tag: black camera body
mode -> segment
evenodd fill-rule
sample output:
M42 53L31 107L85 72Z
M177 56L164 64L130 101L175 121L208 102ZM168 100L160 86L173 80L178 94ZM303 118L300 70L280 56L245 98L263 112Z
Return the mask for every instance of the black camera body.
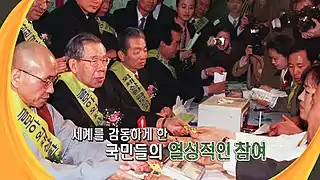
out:
M295 11L293 10L285 12L282 12L280 16L281 27L297 27L300 32L306 32L311 29L315 27L315 22L311 20L314 19L320 20L320 9L319 7L311 6L307 6L305 7L299 11Z
M253 54L261 56L264 55L264 47L261 42L268 33L267 34L268 30L264 26L260 25L260 21L259 21L255 18L253 14L248 14L247 16L249 23L248 27L249 29L249 33L251 37L251 41L250 43L252 46L252 50Z

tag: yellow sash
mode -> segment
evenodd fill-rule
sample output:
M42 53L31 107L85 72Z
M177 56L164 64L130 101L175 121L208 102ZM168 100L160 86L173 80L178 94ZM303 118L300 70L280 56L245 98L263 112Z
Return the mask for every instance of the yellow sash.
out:
M99 112L98 107L98 99L96 95L85 85L78 80L74 75L72 72L64 72L66 73L62 73L59 79L63 81L64 82L75 97L83 109L90 118L95 125L96 126L110 126L109 122L104 120L103 118L103 114Z
M43 40L39 37L38 33L34 30L33 25L26 19L24 19L23 26L22 24L21 30L23 34L26 41L33 41L38 43L44 46L46 46L46 45Z
M292 100L296 90L299 86L296 82L293 82L292 87L291 85L292 88L288 97L288 104L287 108L290 113L292 105Z
M105 31L114 35L115 35L116 38L117 36L117 34L115 30L106 22L102 20L98 17L96 17L96 19L99 25L99 29L101 34L103 34L104 30Z
M60 156L62 152L62 145L60 141L49 131L47 122L31 110L28 106L24 104L16 92L12 91L13 99L13 103L15 115L17 117L17 121L21 131L29 137L37 147L40 151L42 155L46 158L50 156Z
M142 111L149 112L151 104L151 100L147 92L131 71L126 68L123 64L117 61L116 60L112 66L111 66L110 70L115 73L115 74L122 84L126 89Z
M175 71L175 68L168 64L168 62L164 57L159 54L158 50L154 49L150 50L148 52L148 58L155 58L161 62L167 69L169 69L174 78L177 79Z

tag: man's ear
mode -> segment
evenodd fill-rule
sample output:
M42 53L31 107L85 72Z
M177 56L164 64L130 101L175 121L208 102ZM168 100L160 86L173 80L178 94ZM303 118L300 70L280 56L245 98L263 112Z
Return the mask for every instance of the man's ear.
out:
M73 73L77 72L77 65L78 61L77 63L78 60L73 59L69 59L68 61L68 65L72 73L73 71Z
M118 52L118 56L120 59L122 63L125 59L125 53L121 50L119 50Z
M20 70L16 69L13 69L11 73L11 84L13 87L17 89L19 86L19 81L20 83L22 76L21 78L21 74L22 74Z

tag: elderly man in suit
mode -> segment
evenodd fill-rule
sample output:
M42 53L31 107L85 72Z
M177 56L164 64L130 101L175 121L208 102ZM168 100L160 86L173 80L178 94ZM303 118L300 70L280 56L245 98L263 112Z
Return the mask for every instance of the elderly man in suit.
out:
M56 65L55 59L51 52L46 47L34 42L21 42L16 48L13 57L13 61L11 75L11 90L14 110L13 110L21 131L28 145L35 156L48 172L56 179L96 179L119 178L127 179L131 177L124 171L133 168L137 170L146 168L146 164L129 162L117 162L113 159L107 158L105 152L106 145L111 143L107 141L101 142L91 142L87 141L79 142L73 139L74 130L78 128L69 120L65 120L59 112L52 106L46 102L50 94L54 92L53 84L57 78Z

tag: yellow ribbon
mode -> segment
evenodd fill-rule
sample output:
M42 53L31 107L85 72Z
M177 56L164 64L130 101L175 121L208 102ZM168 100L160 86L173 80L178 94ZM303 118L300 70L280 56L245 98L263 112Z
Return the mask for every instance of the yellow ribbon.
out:
M114 35L115 35L116 38L117 36L117 34L114 28L113 28L106 22L102 20L98 17L96 17L96 19L99 25L99 30L102 35L104 31L105 31Z
M288 104L287 108L289 111L289 113L292 105L292 100L296 90L299 86L296 82L293 82L292 87L293 87L291 91L290 92L289 96L288 97Z
M23 134L27 135L37 147L40 151L42 155L46 158L53 155L58 156L62 155L62 145L59 139L58 139L49 131L47 122L35 113L25 104L23 102L20 98L16 92L12 91L13 104L15 116L17 117L17 122Z
M126 68L123 64L117 61L111 66L110 70L115 73L115 74L122 84L124 86L141 110L145 112L150 112L151 100L147 92L131 71Z
M38 33L34 30L33 25L26 19L24 19L23 26L22 24L21 30L23 34L26 41L33 41L38 43L46 47L46 45L43 40L39 37Z
M83 109L90 118L95 125L96 126L110 126L109 121L105 121L103 118L103 114L99 112L98 107L98 99L96 95L85 85L78 80L74 75L72 72L64 72L66 73L62 73L59 79L63 81L67 86L79 103Z
M167 60L162 56L159 54L158 50L154 49L150 50L148 52L148 58L155 58L161 62L167 69L169 69L174 78L177 79L175 69L173 66L169 65Z

